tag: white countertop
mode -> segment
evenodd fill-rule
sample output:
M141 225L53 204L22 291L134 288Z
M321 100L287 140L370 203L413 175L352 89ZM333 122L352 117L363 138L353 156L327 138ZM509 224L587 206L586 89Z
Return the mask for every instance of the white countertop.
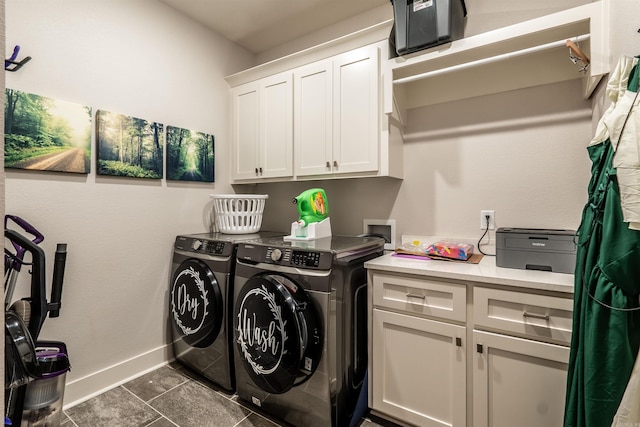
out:
M369 270L419 275L450 279L502 285L532 289L568 293L573 294L574 284L574 275L541 271L516 269L497 267L495 257L491 256L484 256L479 264L450 261L410 259L393 256L391 253L366 262L365 267Z

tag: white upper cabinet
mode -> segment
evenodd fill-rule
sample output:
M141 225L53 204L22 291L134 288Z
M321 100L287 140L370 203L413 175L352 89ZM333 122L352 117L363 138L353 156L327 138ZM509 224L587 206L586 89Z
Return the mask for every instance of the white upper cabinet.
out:
M258 151L259 131L258 129L259 105L258 82L252 82L232 89L232 138L234 142L232 156L232 179L244 179L257 177L258 171L258 159L259 155Z
M232 88L232 180L254 180L258 178L292 177L293 172L292 161L293 157L292 98L292 80L291 73L282 73Z
M377 47L370 47L349 52L338 57L333 61L334 81L334 90L333 163L334 173L346 173L374 171L378 170L379 111L379 53Z
M263 99L261 103L260 126L261 137L260 156L261 177L267 178L272 177L291 177L293 169L292 164L293 145L292 110L292 74L288 72L271 77L262 80L260 85Z
M294 124L295 174L300 176L309 175L318 175L330 173L333 154L333 71L330 61L321 61L294 71Z
M387 41L372 43L345 51L342 44L330 44L274 61L228 77L232 98L232 183L246 183L383 176L402 178L402 137L399 130L382 111L382 70L381 57L387 57Z
M294 70L294 145L295 173L296 177L319 175L329 175L345 173L376 172L378 168L380 134L379 129L379 53L377 47L371 46L358 49L321 61Z

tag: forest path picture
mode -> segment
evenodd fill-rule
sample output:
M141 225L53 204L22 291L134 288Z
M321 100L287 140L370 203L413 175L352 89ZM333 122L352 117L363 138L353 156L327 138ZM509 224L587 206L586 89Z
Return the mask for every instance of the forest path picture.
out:
M163 175L163 154L164 126L158 123L120 114L102 110L98 110L96 114L96 129L98 174L139 178L161 179Z
M5 92L5 167L9 168L63 172L82 173L87 174L90 170L91 108L81 105L44 97L7 88Z
M167 126L167 179L172 180L191 181L214 182L215 178L214 163L214 136L209 134L171 126Z

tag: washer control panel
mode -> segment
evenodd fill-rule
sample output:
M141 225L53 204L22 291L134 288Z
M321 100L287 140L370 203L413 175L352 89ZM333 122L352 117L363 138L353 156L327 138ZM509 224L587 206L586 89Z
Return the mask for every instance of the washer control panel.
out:
M327 252L321 252L288 248L289 247L272 247L268 246L264 248L263 255L256 258L260 261L271 264L304 268L311 269L326 269L331 268L332 258L332 254ZM239 256L245 259L257 259L253 256L245 256L245 251Z
M291 261L293 265L308 267L319 267L320 259L321 254L317 252L313 252L294 250L292 253L292 257Z

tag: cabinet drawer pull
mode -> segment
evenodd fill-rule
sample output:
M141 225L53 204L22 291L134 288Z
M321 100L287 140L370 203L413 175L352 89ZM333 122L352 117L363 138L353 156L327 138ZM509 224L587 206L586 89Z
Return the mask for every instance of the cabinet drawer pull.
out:
M544 315L533 313L529 313L525 311L523 313L523 317L527 318L527 317L545 320L548 321L549 321L550 317L549 315Z
M411 293L407 293L406 296L408 298L416 298L420 299L425 300L425 295L420 295Z

